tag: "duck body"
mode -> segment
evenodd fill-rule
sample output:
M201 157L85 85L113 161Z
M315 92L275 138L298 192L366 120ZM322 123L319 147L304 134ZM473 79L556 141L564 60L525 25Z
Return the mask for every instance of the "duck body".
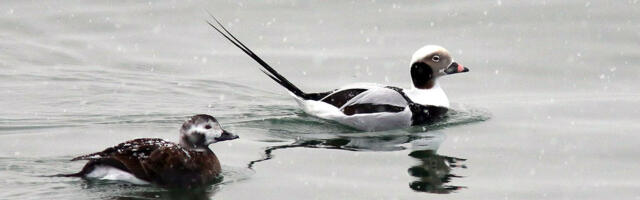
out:
M191 188L212 183L220 179L221 166L217 156L207 146L212 143L227 140L237 139L237 136L223 130L213 117L206 115L196 115L182 125L180 143L174 143L158 138L141 138L127 141L101 151L73 158L71 161L88 160L80 172L60 175L66 177L79 177L91 179L122 181L137 184L155 184L161 186Z
M312 99L304 99L292 93L290 93L304 112L316 117L337 122L360 130L373 131L378 131L403 128L423 124L441 117L446 113L449 107L449 102L447 96L438 84L428 90L408 89L408 90L395 87L372 83L357 83L345 86L328 93L320 98Z
M141 138L128 141L102 151L74 158L72 161L83 160L89 161L80 172L74 175L88 178L125 181L136 184L147 184L151 183L170 187L183 186L189 187L198 185L202 185L213 182L221 171L221 167L218 158L210 149L200 150L186 149L174 143L157 138Z
M412 56L410 64L410 73L413 85L412 89L405 89L377 84L363 83L352 84L329 92L317 93L305 93L279 73L234 36L214 17L215 23L207 22L210 26L259 64L262 66L262 71L270 78L288 90L305 113L324 119L331 120L360 130L375 131L403 128L415 125L422 125L442 118L449 108L449 100L437 81L438 78L447 75L465 72L470 70L455 62L446 49L436 45L426 45L416 51Z

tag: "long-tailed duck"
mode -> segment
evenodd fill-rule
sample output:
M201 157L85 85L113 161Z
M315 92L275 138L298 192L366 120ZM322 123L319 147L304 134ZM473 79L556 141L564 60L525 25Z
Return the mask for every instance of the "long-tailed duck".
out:
M455 62L446 49L436 45L428 45L419 49L413 54L410 64L410 72L413 83L412 89L406 89L378 84L364 83L352 84L332 91L320 93L305 93L281 75L240 41L223 26L218 19L212 16L218 26L211 22L207 22L210 26L262 66L266 75L287 89L304 111L310 115L325 119L336 121L342 124L362 130L371 131L385 130L409 127L413 125L421 125L440 118L448 111L449 101L446 95L437 82L438 78L447 75L470 71L469 69Z
M180 130L180 142L177 144L157 138L141 138L128 141L102 151L73 158L72 161L83 160L89 160L80 172L61 176L125 181L135 184L147 184L151 183L171 187L192 187L210 183L216 179L221 171L221 167L218 158L208 147L209 144L227 140L232 140L240 137L224 130L213 116L201 114L192 117L183 124Z

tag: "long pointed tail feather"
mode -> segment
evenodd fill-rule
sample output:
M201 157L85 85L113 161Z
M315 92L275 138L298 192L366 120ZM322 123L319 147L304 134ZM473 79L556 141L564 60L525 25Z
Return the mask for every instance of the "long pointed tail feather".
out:
M208 21L206 22L219 33L249 56L253 59L265 69L260 71L263 72L272 79L291 92L296 95L304 99L308 99L307 94L294 85L281 75L274 69L245 45L240 41L232 34L227 30L217 18L210 14L209 14L215 21L219 27Z

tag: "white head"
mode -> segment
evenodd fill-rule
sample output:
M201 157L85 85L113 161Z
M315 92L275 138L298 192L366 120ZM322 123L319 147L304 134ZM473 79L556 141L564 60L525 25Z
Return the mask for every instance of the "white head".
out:
M180 143L183 147L188 148L206 148L210 144L218 142L227 140L231 140L239 138L238 136L224 130L222 128L218 122L215 118L209 115L203 114L192 116L189 120L185 121L181 128L180 133Z
M420 89L430 89L434 85L437 78L441 76L470 71L469 69L455 62L447 50L440 46L434 45L427 45L417 50L412 56L411 61L411 74L414 87Z

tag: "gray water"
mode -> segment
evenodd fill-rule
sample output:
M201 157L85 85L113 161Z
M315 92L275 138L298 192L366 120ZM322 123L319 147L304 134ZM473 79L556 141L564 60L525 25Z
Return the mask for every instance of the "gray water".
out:
M638 139L640 112L640 4L637 0L603 1L552 0L538 1L477 0L471 1L264 1L6 1L0 3L0 193L1 199L405 199L640 199L640 143ZM470 68L472 72L442 78L440 82L452 102L454 110L444 122L411 129L365 133L305 115L286 92L258 70L258 65L206 26L207 11L216 15L245 43L306 92L322 92L355 82L374 82L404 87L410 86L408 61L413 51L425 44L439 44L449 49L458 62ZM211 145L223 164L224 182L197 190L176 191L150 186L133 186L122 183L42 176L78 171L84 163L68 161L71 157L100 150L133 138L158 137L175 141L181 121L198 112L215 115L225 128L240 135L242 139Z

